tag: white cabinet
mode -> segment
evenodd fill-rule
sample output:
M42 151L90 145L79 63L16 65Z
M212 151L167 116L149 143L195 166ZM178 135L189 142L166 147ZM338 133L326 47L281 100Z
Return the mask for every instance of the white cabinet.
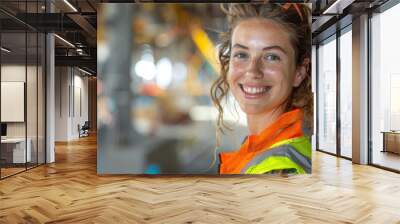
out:
M12 162L15 163L20 163L31 162L32 160L31 156L32 158L31 150L32 142L30 138L27 139L27 149L25 152L25 139L23 138L6 138L8 139L3 139L1 140L1 144L7 144L7 145L12 147L13 148L12 153ZM27 159L27 161L24 160Z

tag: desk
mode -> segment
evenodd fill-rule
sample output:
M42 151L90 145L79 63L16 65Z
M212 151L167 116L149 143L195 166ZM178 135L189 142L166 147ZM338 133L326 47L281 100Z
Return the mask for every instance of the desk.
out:
M30 138L26 138L28 143L26 149L26 155L25 152L25 138L7 138L5 139L1 139L2 151L1 153L3 158L5 158L7 162L14 163L20 163L31 162L31 143L32 143ZM24 160L27 158L27 161ZM5 154L5 156L2 155ZM11 156L12 153L12 158Z
M390 152L398 154L400 154L400 131L385 131L380 133L383 133L383 151L381 152Z

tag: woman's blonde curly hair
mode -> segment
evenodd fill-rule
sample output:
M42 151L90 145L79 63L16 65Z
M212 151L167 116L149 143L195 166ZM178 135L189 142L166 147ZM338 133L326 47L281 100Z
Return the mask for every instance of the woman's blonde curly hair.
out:
M227 95L230 88L227 80L227 76L229 68L231 49L231 39L233 30L240 21L256 17L256 18L272 20L280 24L287 30L290 35L290 40L295 51L296 65L299 66L303 64L305 59L311 61L311 47L310 10L306 4L295 4L291 3L281 4L275 4L271 3L265 4L244 4L238 3L236 4L230 4L227 9L223 4L221 8L227 14L229 26L227 32L221 34L221 42L219 46L218 55L220 66L220 75L212 85L210 93L214 104L217 108L219 112L217 123L217 147L219 140L219 132L224 133L224 129L231 129L223 122L223 115L224 111L221 102ZM298 87L294 87L291 95L288 100L286 111L292 110L294 108L301 108L304 113L304 125L312 130L313 106L313 96L311 86L311 63L308 63L306 70L307 74L303 81Z

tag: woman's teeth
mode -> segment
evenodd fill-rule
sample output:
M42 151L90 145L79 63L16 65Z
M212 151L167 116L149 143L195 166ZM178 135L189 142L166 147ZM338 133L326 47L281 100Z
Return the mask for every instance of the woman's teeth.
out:
M243 91L248 94L258 94L266 92L271 87L252 87L242 86Z

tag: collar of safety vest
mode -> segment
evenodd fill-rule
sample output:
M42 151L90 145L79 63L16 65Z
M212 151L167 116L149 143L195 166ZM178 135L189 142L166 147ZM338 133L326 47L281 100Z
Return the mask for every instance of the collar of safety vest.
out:
M259 153L264 151L269 150L270 146L278 142L288 139L299 137L304 135L302 129L303 111L297 108L283 114L272 124L264 129L262 132L257 135L250 135L242 145L238 151L220 153L220 174L239 174L242 168L255 156Z

